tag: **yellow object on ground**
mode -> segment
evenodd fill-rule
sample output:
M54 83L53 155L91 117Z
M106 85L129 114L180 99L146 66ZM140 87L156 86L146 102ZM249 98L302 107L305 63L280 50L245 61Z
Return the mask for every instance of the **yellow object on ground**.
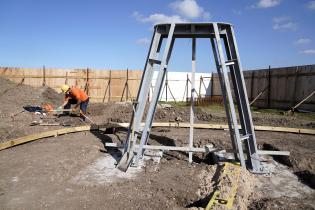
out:
M206 205L206 210L208 210L212 209L217 205L223 205L227 207L227 209L232 209L234 200L236 195L239 181L240 174L240 170L241 168L239 163L237 163L225 162L224 165L222 174L221 174L219 183L218 183L214 192L207 206ZM232 181L231 186L231 187L226 189L229 186L225 186L222 182L223 178L224 178L229 177L229 179L227 179ZM224 187L226 191L223 193L221 192Z

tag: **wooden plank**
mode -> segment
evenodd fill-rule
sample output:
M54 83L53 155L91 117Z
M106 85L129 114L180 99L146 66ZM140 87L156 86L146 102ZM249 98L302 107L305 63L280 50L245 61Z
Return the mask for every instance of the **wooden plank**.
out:
M33 78L42 79L43 77L43 75L24 75L26 76L20 75L1 75L1 77L8 78ZM69 79L86 79L86 76L73 76L74 74L72 71L72 76L68 76ZM108 77L89 77L89 79L102 80L107 80L110 78ZM55 78L59 78L63 79L66 77L64 76L59 76L55 75L57 76L47 76L44 78L50 78L54 79ZM141 80L141 75L140 77L128 78L128 80L132 80L139 81ZM125 77L114 77L110 79L119 80L124 80L127 78ZM66 70L61 69L61 71L62 71L66 72ZM85 70L80 70L83 71Z
M112 71L111 89L111 101L120 101L123 91L126 79L126 71L124 70L120 70L118 71ZM124 78L122 79L114 79L116 78Z
M106 78L104 77L109 78L109 71L104 71L90 70L89 75L90 87L89 85L90 90L89 94L90 98L94 98L90 101L97 102L102 102L102 99L99 98L103 98L106 87L105 83L106 84L108 83L108 79L104 80L105 79L95 79L98 78L102 78L100 77ZM100 99L98 100L93 97L97 97ZM95 88L98 87L100 88Z
M251 101L249 105L251 106L254 102L255 103L256 100L260 97L261 97L261 96L268 88L268 86L267 86L261 91L260 91L258 95Z
M82 126L76 127L66 128L55 130L34 134L7 141L0 144L0 150L1 150L32 141L39 139L70 133L80 132L84 131L97 130L101 128L105 128L109 125L88 125L86 126ZM260 126L255 126L255 130L262 131L282 132L293 133L304 134L315 135L315 130L311 129L288 128L284 127ZM189 123L163 123L159 122L157 123L153 123L152 127L172 127L189 128ZM228 125L210 124L195 124L193 128L204 129L228 129ZM128 127L130 123L118 123L117 125L123 127ZM141 123L141 126L144 126L144 123Z
M288 151L275 151L263 150L259 150L256 152L260 155L268 155L283 156L289 156L290 154L290 152Z
M293 133L302 134L306 134L315 135L315 130L313 129L307 129L293 128L281 127L265 126L254 126L255 128L255 130L262 131L269 131L282 132Z
M56 92L61 92L60 89L61 85L66 84L67 76L68 72L72 71L70 70L72 69L62 69L50 68L46 68L46 85L52 88L55 88L59 90Z
M307 100L315 94L315 89L314 91L301 101L292 108L293 111L297 108Z
M31 77L34 76L34 78L29 78L25 77L24 83L25 85L29 85L34 87L38 87L42 86L42 82L43 78L42 68L35 68L37 69L29 68L22 68L24 76L25 75L30 75Z
M315 135L315 129L311 129L293 128L283 127L265 126L254 126L255 130L258 131L263 131L282 132L291 133L304 134ZM152 127L172 127L189 128L189 123L173 123L161 122L157 122L152 124ZM216 129L220 130L224 129L228 129L228 125L218 124L194 124L194 128L201 129ZM117 123L121 126L124 127L128 127L130 123ZM144 123L141 123L141 126L144 126Z
M80 132L84 131L97 130L103 126L92 125L88 125L86 126L80 126L76 127L66 128L55 130L39 133L26 136L11 140L4 142L0 144L0 150L1 150L15 146L21 144L36 140L49 137L56 136L68 133Z

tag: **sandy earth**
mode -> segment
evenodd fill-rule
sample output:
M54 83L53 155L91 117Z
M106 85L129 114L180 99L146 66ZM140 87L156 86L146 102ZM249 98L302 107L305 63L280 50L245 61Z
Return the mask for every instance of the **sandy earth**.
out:
M152 209L176 207L184 207L195 199L199 180L198 175L203 168L199 165L187 166L186 161L174 159L159 165L150 162L147 167L137 169L133 168L126 174L114 168L114 160L110 154L104 152L104 146L97 137L90 133L80 133L45 139L1 152L0 157L1 178L0 186L1 190L0 202L3 209L100 209Z
M138 168L130 168L126 174L115 168L115 164L121 155L119 150L104 147L104 142L113 142L120 143L126 139L126 131L118 129L115 134L109 134L99 131L77 133L39 140L0 151L0 209L165 209L204 208L214 190L219 179L222 167L214 163L209 155L201 154L194 154L193 163L188 164L188 154L181 152L164 152L161 159L156 153L148 155ZM270 173L265 175L254 175L243 170L235 201L235 209L315 209L315 142L315 136L307 135L256 131L258 144L261 149L286 150L291 152L290 157L274 158L264 157L266 166L270 169ZM39 119L32 113L24 112L12 117L27 105L39 105L44 102L48 102L58 105L63 97L47 87L35 88L16 84L0 79L1 92L0 97L0 102L4 104L0 109L0 142L29 134L60 128L63 126L30 126L31 121ZM131 103L108 103L106 104L91 104L89 108L89 115L95 122L102 124L109 121L120 122L129 122L131 115ZM265 125L314 128L314 122L308 118L301 118L297 116L283 116L270 113L261 113L257 111L253 113L255 125ZM149 143L156 145L180 146L187 145L189 130L181 128L153 128ZM196 129L194 146L199 146L211 144L220 149L227 149L231 148L229 133L223 130L216 130ZM188 107L171 107L163 104L157 111L154 121L167 122L176 120L188 122ZM224 110L210 110L206 107L197 107L196 122L201 123L226 123ZM87 124L79 121L77 117L62 116L64 117L49 116L42 120L52 122L61 122L68 123L73 126ZM19 100L15 100L19 93L25 95ZM216 205L216 209L222 208Z
M214 174L221 172L216 165L207 165L208 159L202 155L195 156L195 161L191 166L187 161L188 157L185 153L175 152L165 152L159 164L154 160L147 160L138 168L132 168L126 173L121 172L115 168L115 158L119 157L119 152L108 148L104 148L103 143L112 141L117 143L125 137L126 133L119 130L116 134L105 134L101 132L93 133L88 132L71 134L40 140L5 150L0 152L0 202L2 209L127 209L177 209L201 207L207 204L206 198L213 190L213 186L216 182ZM246 205L242 202L239 209L246 209L247 205L251 209L274 209L282 205L284 209L314 209L314 200L315 192L310 185L301 182L294 172L294 167L289 167L267 158L268 166L272 173L265 176L249 175L251 179L243 177L243 181L248 187L239 188L237 195L244 200ZM182 145L187 139L188 129L172 129L167 132L156 127L150 140L152 144ZM224 131L197 130L197 137L212 143L219 147L229 143L228 133ZM262 134L266 138L273 138L275 133L258 132L258 140ZM285 134L285 139L291 140L304 135ZM300 150L298 145L292 145L290 150ZM315 141L314 136L307 141ZM172 138L177 134L176 139Z

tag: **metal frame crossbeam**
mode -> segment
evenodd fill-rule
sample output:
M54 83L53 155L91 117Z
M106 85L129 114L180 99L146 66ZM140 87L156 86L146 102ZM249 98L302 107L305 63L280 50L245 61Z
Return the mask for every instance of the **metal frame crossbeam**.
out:
M262 173L264 170L260 161L256 142L256 138L249 106L244 78L232 24L222 23L171 23L169 24L159 24L155 25L149 52L146 61L137 98L134 104L134 111L129 128L127 138L124 144L124 153L122 158L118 164L118 168L126 171L130 165L138 165L139 160L143 157L144 150L150 148L163 148L161 147L147 146L149 136L158 100L163 88L163 84L174 43L177 38L188 38L192 39L192 80L194 83L194 75L196 67L196 38L208 38L211 43L221 87L224 105L227 117L232 145L235 158L239 160L242 166L247 168L254 173ZM180 147L180 149L189 152L189 162L192 162L192 152L197 150L193 146L193 135L194 113L193 107L194 101L194 85L192 82L191 95L190 130L188 147ZM143 117L154 70L158 65L158 76L155 85L151 101L149 103L149 108L146 115L144 128L140 129L140 124ZM167 39L161 60L159 55L163 39ZM232 92L232 88L233 90L238 111L238 118L236 112ZM241 128L239 131L238 119L240 123ZM140 140L137 135L141 136ZM230 84L231 79L232 85Z

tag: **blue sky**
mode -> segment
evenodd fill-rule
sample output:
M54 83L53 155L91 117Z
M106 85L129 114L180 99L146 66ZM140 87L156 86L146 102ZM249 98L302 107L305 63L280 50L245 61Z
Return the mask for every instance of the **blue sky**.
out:
M315 0L223 0L219 1L209 0L175 0L171 1L161 0L136 0L128 1L118 0L114 1L80 0L0 0L0 66L31 67L40 67L77 68L118 69L143 69L152 33L153 24L166 21L188 21L192 22L217 21L229 22L234 25L242 63L244 69L254 69L279 66L285 66L309 64L315 64ZM191 71L191 40L183 39L175 43L173 54L169 67L169 71ZM209 40L197 40L197 72L214 72L213 57L210 47Z

